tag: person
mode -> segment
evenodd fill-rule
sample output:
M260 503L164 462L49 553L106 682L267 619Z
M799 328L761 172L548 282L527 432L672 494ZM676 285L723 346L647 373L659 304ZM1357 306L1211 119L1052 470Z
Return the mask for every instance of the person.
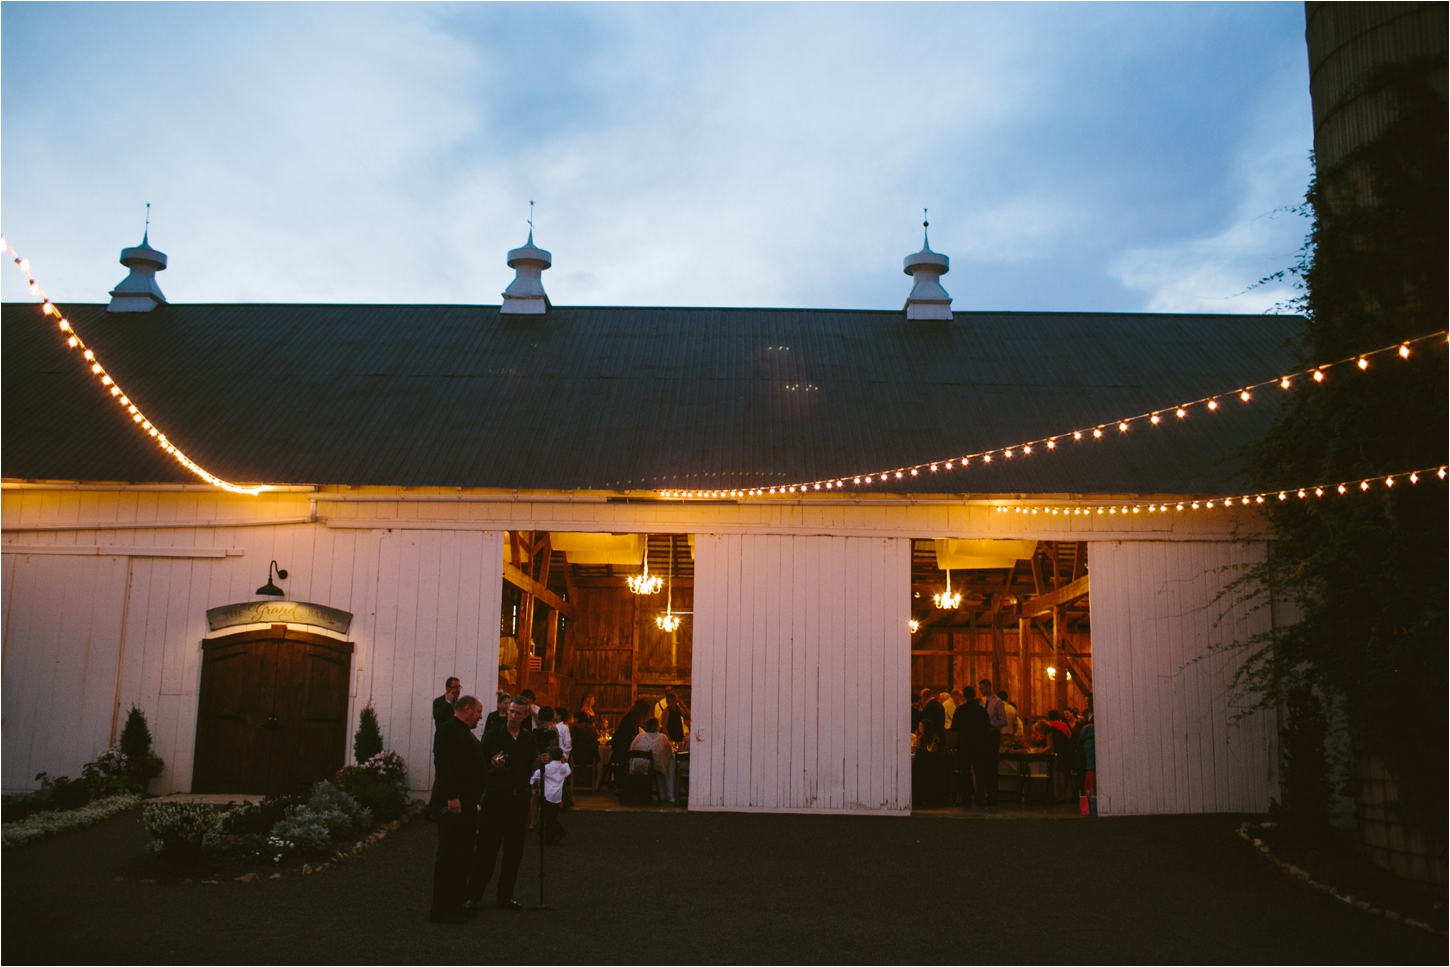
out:
M454 706L461 693L461 683L458 678L449 676L446 680L444 693L433 700L432 707L432 714L435 724L435 731L455 716Z
M660 732L658 719L651 717L644 722L644 731L635 736L630 745L629 752L646 751L652 754L657 788L661 800L673 804L675 800L675 754L667 736Z
M496 695L496 709L489 712L483 721L483 732L486 733L491 730L502 727L506 720L508 706L512 697L508 692L498 691Z
M984 767L982 749L989 737L990 727L987 711L976 701L976 691L970 685L962 689L963 700L959 705L953 720L953 729L957 734L957 763L959 778L961 803L964 808L970 807L975 803L979 804L987 789L987 776L976 771Z
M479 754L479 743L472 730L478 725L482 711L482 704L473 696L461 696L456 699L450 720L439 724L435 735L434 752L435 778L432 801L442 803L437 818L439 839L435 862L430 920L437 923L460 924L466 922L466 895L478 819L478 805L484 783L484 766Z
M917 736L918 728L921 719L922 697L914 692L911 696L910 709L911 707L911 729L913 737Z
M676 745L684 742L690 710L670 686L662 702L664 714L656 716L661 724L661 731Z
M558 737L559 746L563 754L563 762L572 763L572 729L570 724L573 716L567 708L560 706L555 709L555 732ZM572 781L564 785L563 798L562 802L565 808L573 807L572 794Z
M533 774L533 782L543 782L541 810L541 834L546 845L555 845L567 832L558 819L562 806L565 782L571 773L571 766L564 760L562 750L556 747L549 752L549 761Z
M924 717L918 728L917 750L912 761L913 804L923 809L945 804L948 796L948 767L942 746L942 735L938 730L934 719Z
M652 704L646 699L638 699L631 708L620 720L614 731L611 743L610 767L612 775L612 780L616 788L622 786L628 761L631 744L641 730L641 726L647 717Z
M652 715L663 723L665 718L665 710L671 698L674 694L675 690L673 685L666 685L664 691L663 695L655 704L651 712Z
M954 714L957 704L952 696L948 691L942 690L937 697L944 710L944 730L950 731Z
M587 716L592 720L597 716L596 705L597 700L596 695L592 692L587 692L584 696L581 702L581 706L577 713L578 720L581 721Z
M1049 748L1057 758L1058 788L1054 790L1054 798L1060 800L1071 791L1075 791L1080 770L1078 763L1078 748L1073 739L1072 732L1062 713L1054 709L1047 714L1045 733L1049 741Z
M1018 711L1016 704L1010 701L1006 690L998 690L997 695L1002 702L1004 713L1008 723L1007 727L1002 730L1002 736L1000 748L1007 748L1020 749L1024 747L1024 727Z
M461 694L461 684L458 678L450 676L445 680L445 692L432 701L432 716L435 723L434 745L436 749L437 731L454 718L454 704ZM441 803L435 799L430 799L426 814L428 819L432 821L438 818Z
M539 726L538 715L540 707L536 702L536 695L532 690L525 688L519 694L527 700L530 712L530 716L526 721L525 726L531 730L535 729Z
M495 904L504 909L522 909L513 894L523 853L525 835L529 819L530 778L537 767L550 761L547 753L540 755L533 732L523 726L531 715L531 702L522 694L511 699L504 727L485 733L481 753L485 769L485 780L472 873L469 879L467 909L479 910L502 846L503 851Z
M979 780L985 780L986 790L979 788L977 793L978 799L985 806L996 807L998 803L998 759L1002 730L1008 725L1002 700L994 693L990 679L984 679L978 682L978 688L983 697L982 704L987 713L990 730L985 738L980 752L979 767L974 771Z
M542 753L550 748L561 747L556 725L556 714L554 708L546 705L539 708L536 713L538 724L534 730L535 734L535 742L539 752Z
M591 717L582 713L575 716L570 729L572 746L571 767L574 771L591 768L593 772L593 788L597 788L599 781L599 736Z
M938 734L945 730L945 711L943 705L936 697L937 690L930 688L922 688L921 693L921 715L923 719L930 719L933 723Z
M1080 751L1083 767L1083 794L1089 797L1096 797L1095 775L1096 771L1095 750L1095 733L1092 710L1090 708L1084 712L1082 729L1080 735Z

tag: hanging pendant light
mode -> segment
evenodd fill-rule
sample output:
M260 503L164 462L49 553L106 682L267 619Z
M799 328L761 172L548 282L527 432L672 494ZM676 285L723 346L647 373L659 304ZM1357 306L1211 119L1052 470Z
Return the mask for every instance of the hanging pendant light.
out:
M642 574L629 577L627 581L630 590L634 593L640 595L651 595L657 593L663 585L663 581L657 576L651 576L648 571L648 536L646 536L646 549Z
M950 578L950 568L946 572L946 590L933 594L933 602L938 609L949 610L955 610L960 606L962 599L962 593L951 591Z
M669 586L667 593L667 610L665 614L657 615L656 620L657 626L662 630L668 633L673 633L679 628L681 621L680 617L674 614L672 610L672 586L674 566L674 535L670 535Z

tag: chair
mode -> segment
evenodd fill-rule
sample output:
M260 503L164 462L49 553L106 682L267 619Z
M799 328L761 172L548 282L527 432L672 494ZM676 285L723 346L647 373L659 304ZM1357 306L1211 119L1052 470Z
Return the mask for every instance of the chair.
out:
M645 750L636 750L629 753L621 779L620 797L622 802L635 801L648 801L653 797L656 801L659 797L653 753Z
M599 767L597 759L584 763L572 764L570 783L576 783L582 788L593 791L597 787Z

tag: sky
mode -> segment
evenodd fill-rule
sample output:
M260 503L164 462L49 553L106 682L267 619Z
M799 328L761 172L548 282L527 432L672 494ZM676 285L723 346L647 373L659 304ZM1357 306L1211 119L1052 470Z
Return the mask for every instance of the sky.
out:
M532 199L536 242L554 255L544 281L554 305L765 306L900 309L911 286L900 260L922 246L922 207L929 207L931 247L952 258L944 283L959 310L1263 313L1294 294L1282 285L1255 283L1294 262L1309 225L1295 212L1309 180L1312 133L1302 4L840 4L4 3L0 16L0 228L58 302L101 302L125 274L118 250L139 241L151 202L150 242L170 258L158 281L171 302L494 303L512 277L504 253L524 242ZM0 299L29 298L14 267L0 273Z

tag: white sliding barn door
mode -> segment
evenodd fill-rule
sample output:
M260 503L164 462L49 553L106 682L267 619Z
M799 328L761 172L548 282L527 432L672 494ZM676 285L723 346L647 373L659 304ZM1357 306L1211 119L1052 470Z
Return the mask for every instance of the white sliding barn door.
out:
M491 708L497 680L503 556L502 532L401 530L382 536L379 547L375 611L371 618L370 667L360 689L359 704L373 703L388 747L405 757L413 790L430 790L433 777L432 746L433 735L432 700L443 692L446 677L459 677L465 693L479 696Z
M1101 814L1228 812L1265 812L1277 790L1277 739L1275 715L1264 710L1242 715L1252 700L1232 693L1230 680L1241 659L1237 652L1213 653L1212 648L1245 639L1270 627L1270 611L1227 597L1215 600L1224 588L1264 555L1261 544L1173 542L1091 543L1089 550L1097 778Z
M126 556L85 557L15 554L5 554L5 585L3 685L3 784L6 791L34 788L36 773L79 778L81 767L110 746L127 577Z
M701 535L696 538L690 808L739 811L907 813L910 808L910 541L901 539L728 535Z

